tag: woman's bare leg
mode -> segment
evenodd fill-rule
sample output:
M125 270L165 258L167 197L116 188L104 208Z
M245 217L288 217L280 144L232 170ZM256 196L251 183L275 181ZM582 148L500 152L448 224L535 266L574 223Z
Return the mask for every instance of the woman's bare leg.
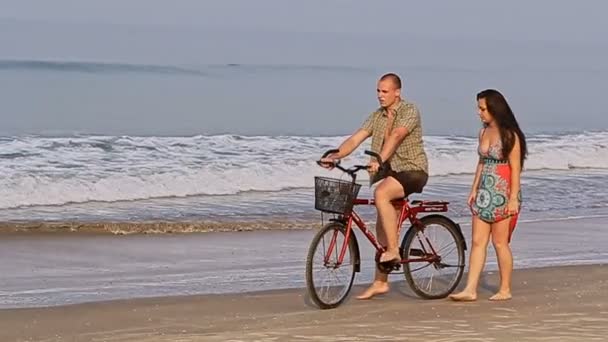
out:
M469 268L467 282L464 290L458 293L450 295L449 298L456 301L473 301L477 299L477 290L480 276L485 264L487 252L487 247L490 237L491 227L489 223L483 221L477 216L473 216L472 227L472 246L469 261Z
M513 268L513 258L509 243L509 225L510 219L505 219L492 225L492 240L494 248L496 252L500 276L500 286L498 292L488 299L497 301L500 300L506 300L511 299L511 280Z

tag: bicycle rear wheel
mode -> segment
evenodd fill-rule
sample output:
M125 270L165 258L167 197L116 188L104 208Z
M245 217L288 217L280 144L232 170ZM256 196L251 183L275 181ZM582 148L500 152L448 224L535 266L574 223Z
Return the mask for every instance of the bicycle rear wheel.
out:
M427 299L435 299L444 298L456 288L462 277L465 263L464 242L458 227L448 218L438 215L422 217L420 228L411 226L402 242L402 259L408 260L404 265L404 275L409 285L418 296Z
M356 240L350 236L349 241L345 241L346 228L343 223L335 222L331 222L324 226L314 237L310 245L306 263L306 277L307 289L310 297L317 306L322 309L328 309L337 307L345 300L351 289L354 280L356 263ZM341 264L339 261L339 256L344 249L344 256Z

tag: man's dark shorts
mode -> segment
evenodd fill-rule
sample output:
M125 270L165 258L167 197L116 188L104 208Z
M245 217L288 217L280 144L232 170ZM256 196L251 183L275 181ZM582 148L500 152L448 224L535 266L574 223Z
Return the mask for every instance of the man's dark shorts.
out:
M396 172L391 169L389 164L387 163L383 172L379 172L373 179L373 184L385 178L390 176L396 179L402 186L404 190L405 198L413 193L421 193L428 180L428 175L425 171L415 170Z

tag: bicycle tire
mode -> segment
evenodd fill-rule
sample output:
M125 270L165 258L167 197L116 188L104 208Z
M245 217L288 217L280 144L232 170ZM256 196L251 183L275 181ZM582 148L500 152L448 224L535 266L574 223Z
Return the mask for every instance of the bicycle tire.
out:
M403 239L401 248L402 258L405 259L410 255L410 248L415 241L416 237L421 230L423 232L428 226L434 224L445 228L451 235L455 243L455 247L458 254L458 265L455 266L457 269L451 280L450 285L443 291L433 294L420 287L413 278L411 263L403 263L404 268L403 271L407 282L411 289L420 297L426 299L438 299L447 297L458 285L462 277L464 271L465 257L465 244L459 229L451 220L444 216L440 215L432 215L421 218L421 225L419 228L411 226ZM433 264L432 267L436 267L438 265Z
M345 237L346 232L346 228L344 224L340 222L330 222L323 227L316 233L311 242L308 252L306 263L306 282L308 295L317 306L321 309L331 309L340 305L348 296L351 290L353 284L356 271L357 255L357 243L355 239L352 235L355 232L351 232L348 243L348 250L351 256L352 261L351 265L350 276L348 277L345 291L336 299L332 301L323 299L316 287L313 269L314 265L314 257L318 247L326 233L337 230L340 233ZM337 247L341 248L343 244L339 244ZM346 256L344 260L346 262ZM339 267L345 267L344 265Z

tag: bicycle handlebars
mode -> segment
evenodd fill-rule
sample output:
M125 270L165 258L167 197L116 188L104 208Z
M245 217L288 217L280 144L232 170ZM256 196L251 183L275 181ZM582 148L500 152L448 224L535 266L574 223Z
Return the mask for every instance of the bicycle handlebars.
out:
M368 169L368 165L354 165L349 168L345 168L340 165L340 159L332 163L330 162L324 162L318 159L317 163L319 166L328 165L332 165L342 171L350 175L354 179L357 172L364 169ZM365 149L364 153L373 157L376 159L380 166L380 171L382 171L384 167L381 156L374 152ZM324 153L321 159L325 158L329 155L333 153L338 153L340 149L330 149Z

